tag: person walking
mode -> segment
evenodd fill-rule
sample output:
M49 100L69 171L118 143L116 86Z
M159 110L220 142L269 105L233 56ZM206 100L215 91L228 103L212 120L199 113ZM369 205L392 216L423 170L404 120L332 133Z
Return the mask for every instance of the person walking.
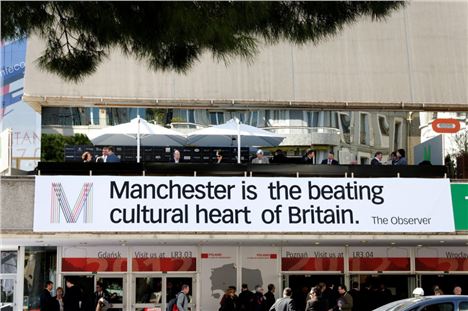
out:
M269 311L298 311L296 308L294 300L291 298L292 292L291 288L288 287L283 290L283 298L278 299L270 308Z
M188 302L189 304L188 296L187 296L190 290L190 289L189 285L185 284L183 286L182 284L181 290L177 295L176 305L178 311L188 311Z

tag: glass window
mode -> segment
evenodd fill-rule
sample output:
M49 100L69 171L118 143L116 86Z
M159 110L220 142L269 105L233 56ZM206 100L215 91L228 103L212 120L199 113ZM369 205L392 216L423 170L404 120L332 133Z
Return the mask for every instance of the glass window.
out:
M14 299L13 300L14 294L14 284L15 280L13 279L1 279L0 282L0 303L13 303Z
M364 145L368 145L370 142L369 123L369 115L365 113L361 113L360 116L360 143Z
M95 107L93 108L89 108L90 114L90 124L93 125L99 125L99 119L100 109Z
M462 311L468 311L468 301L466 302L461 302L459 305L459 310Z
M250 113L249 124L253 126L258 126L258 115L259 115L258 111L251 111Z
M84 125L99 125L99 108L79 107L42 107L42 124L45 125L67 126Z
M385 116L378 116L379 127L380 131L383 136L389 136L389 125Z
M195 115L194 110L191 110L183 109L181 110L174 110L173 113L172 122L182 122L195 123Z
M342 132L343 142L349 144L351 143L351 135L350 131L351 123L351 114L349 113L339 113L338 116L339 118L340 128Z
M395 123L394 136L394 146L393 150L397 150L397 149L401 148L401 138L402 124L400 121L396 121Z
M426 306L421 309L421 311L452 311L454 310L454 306L453 303L447 302L448 303L443 303L433 304Z
M115 277L103 277L97 279L97 282L101 282L103 284L103 288L109 292L110 296L110 300L109 302L113 304L122 304L123 302L124 293L123 278Z
M246 118L247 120L246 115L246 113L244 112L238 111L234 111L236 112L231 112L231 118L237 118L241 121L240 122L245 124Z
M11 273L16 273L17 271L17 251L2 251L1 254L1 266L0 273L4 274Z
M162 304L162 277L136 277L135 298L135 303L147 303Z
M309 111L307 113L307 126L310 127L318 127L318 122L319 112Z
M211 125L217 125L222 124L225 122L224 119L224 113L222 112L218 112L218 111L216 112L209 112L210 122Z
M56 263L57 257L56 248L36 247L25 247L24 286L24 295L25 306L28 310L35 309L39 309L40 295L44 287L45 282L49 280L56 283Z

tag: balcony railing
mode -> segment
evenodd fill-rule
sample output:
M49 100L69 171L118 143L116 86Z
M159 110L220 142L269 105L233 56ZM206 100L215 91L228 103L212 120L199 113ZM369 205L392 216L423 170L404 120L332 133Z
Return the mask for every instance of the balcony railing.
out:
M262 128L262 129L270 131L274 133L283 134L285 133L290 134L306 134L310 133L310 134L314 133L333 134L338 135L340 134L340 130L335 128L323 127L318 127L296 126L288 126L284 125L286 126L278 126L266 127Z
M39 175L98 175L151 176L266 176L307 177L398 177L431 178L442 178L446 176L446 166L419 166L415 165L399 166L341 165L320 165L300 164L300 158L291 158L298 163L291 162L284 164L277 164L259 165L249 163L237 164L228 163L215 165L211 163L160 163L152 162L138 163L134 162L106 163L56 162L39 162L36 172Z

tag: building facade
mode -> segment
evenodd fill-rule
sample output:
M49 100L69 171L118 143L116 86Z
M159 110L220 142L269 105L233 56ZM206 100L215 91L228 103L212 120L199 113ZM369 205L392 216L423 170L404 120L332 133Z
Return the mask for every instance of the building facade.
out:
M53 280L56 286L65 286L65 278L72 277L88 297L95 291L97 281L102 281L113 296L115 310L164 310L167 303L182 284L189 284L192 310L217 311L222 294L227 287L247 283L250 288L275 284L278 296L282 288L291 286L299 302L302 291L320 282L370 285L376 289L382 284L390 290L392 299L410 296L414 287L421 286L429 293L436 284L449 293L456 284L468 290L468 230L466 210L467 183L446 180L441 173L428 178L417 178L422 168L381 168L390 173L374 179L377 170L368 170L365 179L352 176L353 165L334 167L316 166L312 168L271 166L263 170L248 165L223 176L216 175L215 169L203 176L197 171L150 175L145 169L120 177L117 165L97 172L97 166L83 174L39 174L35 177L1 177L1 303L12 310L37 310L40 290L46 280ZM282 147L295 157L311 146L318 150L320 159L332 148L342 164L367 164L375 151L389 152L400 147L410 149L415 124L413 111L467 111L467 104L467 2L413 2L380 24L366 20L351 26L319 46L292 46L284 42L263 48L251 65L235 60L228 66L216 63L206 54L188 75L149 72L145 64L128 58L115 51L93 76L78 84L70 84L37 69L34 63L43 46L38 38L28 38L24 100L43 115L43 132L84 133L111 124L121 123L144 110L146 118L184 131L225 121L236 115L246 123L287 135ZM92 303L83 297L83 308L93 309ZM342 176L330 178L330 172L343 172Z

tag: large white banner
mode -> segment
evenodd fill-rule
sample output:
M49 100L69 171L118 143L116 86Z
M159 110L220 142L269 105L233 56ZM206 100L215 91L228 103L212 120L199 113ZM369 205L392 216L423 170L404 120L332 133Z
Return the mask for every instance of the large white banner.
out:
M380 179L334 178L188 177L133 177L111 176L36 176L34 231L43 232L136 231L167 232L196 231L201 232L298 232L454 232L454 224L449 179L384 178Z

